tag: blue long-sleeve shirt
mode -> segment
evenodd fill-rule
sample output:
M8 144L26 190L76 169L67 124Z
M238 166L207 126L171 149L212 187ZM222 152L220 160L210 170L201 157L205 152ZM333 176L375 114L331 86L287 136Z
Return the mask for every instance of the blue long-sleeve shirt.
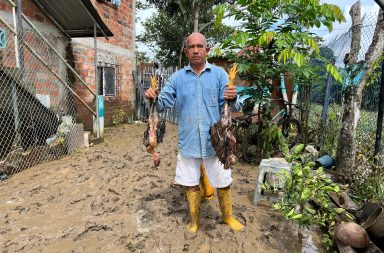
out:
M211 143L209 130L212 125L220 120L222 110L224 103L224 91L229 81L227 73L221 68L206 62L204 70L198 76L189 65L179 70L170 76L158 97L158 110L160 111L166 108L176 107L178 114L178 148L182 156L189 158L206 158L216 155ZM236 101L234 106L237 111L241 106L241 101Z

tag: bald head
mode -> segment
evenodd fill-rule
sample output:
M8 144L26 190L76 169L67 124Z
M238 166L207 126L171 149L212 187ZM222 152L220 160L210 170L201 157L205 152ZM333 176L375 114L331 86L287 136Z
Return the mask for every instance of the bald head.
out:
M206 38L200 33L192 33L186 38L184 51L186 55L189 60L191 66L195 72L199 74L205 66L206 58L207 55L210 50L207 46Z
M206 37L200 33L198 32L194 32L192 33L186 37L185 44L186 49L190 43L191 40L198 40L203 42L205 47L206 45L207 47L207 44Z

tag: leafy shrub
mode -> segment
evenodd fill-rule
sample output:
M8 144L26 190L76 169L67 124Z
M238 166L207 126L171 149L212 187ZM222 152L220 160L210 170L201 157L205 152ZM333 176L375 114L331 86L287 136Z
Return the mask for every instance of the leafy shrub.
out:
M303 143L295 147L292 153L286 153L286 159L292 163L292 167L290 172L285 171L280 175L285 183L283 189L284 194L280 202L275 203L273 207L281 212L286 219L291 220L301 226L306 226L317 225L324 231L322 243L327 251L334 246L333 235L333 229L339 219L350 220L354 217L342 208L339 208L334 205L329 195L332 192L338 194L340 190L339 186L330 179L325 173L322 167L318 168L317 170L313 170L315 163L311 161L304 165L298 161L304 148Z
M323 140L323 143L320 150L321 154L327 154L334 157L336 152L337 145L339 132L340 128L340 122L339 118L340 112L340 107L335 106L329 107L326 124L324 127L321 123L322 122L321 115L322 111L322 107L318 105L312 106L310 115L309 120L309 139L311 143L319 144L322 136Z
M113 122L113 124L118 125L126 122L127 120L127 116L126 112L122 109L115 109L113 112L112 118Z
M369 201L378 203L384 206L384 169L383 165L377 165L374 157L368 158L365 154L359 153L356 158L356 168L351 178L351 182L350 186L354 195L356 200L362 203Z

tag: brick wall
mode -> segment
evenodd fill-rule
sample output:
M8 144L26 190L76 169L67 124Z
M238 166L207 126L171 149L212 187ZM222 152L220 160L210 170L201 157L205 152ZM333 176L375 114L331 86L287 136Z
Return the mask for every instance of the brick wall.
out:
M127 101L119 100L105 100L104 103L105 112L104 113L104 118L105 126L112 126L113 124L113 115L115 111L119 109L123 110L126 114L128 116L133 114L134 113L134 109L132 105L127 103L125 102ZM83 123L84 125L84 129L90 131L93 129L93 117L85 107L85 106L77 102L77 112L78 112L76 121L79 123ZM88 105L92 108L94 107L94 103L89 101Z
M42 23L46 23L51 24L50 20L46 17L44 13L42 13L38 7L30 0L22 0L23 13L32 20L41 22ZM12 12L12 8L10 4L5 0L0 0L0 10L5 10L3 11ZM16 4L16 0L12 1Z
M30 93L49 97L50 104L51 108L59 105L66 96L66 91L63 85L57 79L28 49L24 48L24 86ZM36 27L53 46L58 51L64 56L65 50L68 40L62 36L61 32L57 28L33 2L32 0L22 0L22 12L33 22ZM24 23L24 40L43 60L49 64L50 68L58 74L61 78L65 79L66 73L64 65L58 58L49 48L47 44L34 32L30 26ZM16 59L14 39L10 31L6 28L7 40L7 47L1 51L0 66L8 68L16 68ZM0 9L2 18L13 28L13 18L11 5L5 0L0 0Z
M113 97L105 97L105 111L108 115L116 109L122 109L127 110L134 105L134 89L132 71L134 60L134 9L133 0L123 0L120 6L117 8L113 6L108 2L103 3L95 0L91 0L103 20L112 32L115 35L107 40L102 37L98 37L98 55L99 65L103 65L107 58L107 63L113 63L119 71L116 77L117 85L117 94ZM72 42L73 46L71 50L73 54L71 61L77 72L89 86L94 91L96 91L95 76L93 38L87 38L90 40L82 44L76 43L74 38ZM29 69L30 78L35 80L35 84L34 91L39 94L49 95L52 103L59 102L56 97L60 98L59 90L55 89L55 85L52 80L53 76L46 73L45 67L31 58L28 52L25 57L31 60L25 64ZM48 26L57 31L56 27L50 21L31 0L23 0L23 13L33 21L46 27ZM94 100L93 95L77 80L74 84L74 88L76 92L82 99L88 103L91 108L95 109ZM76 99L78 118L81 121L88 127L92 128L92 114ZM0 11L6 11L11 15L11 7L6 0L0 0ZM60 48L64 47L68 42L57 41L56 37L49 37L51 42L64 44ZM107 116L104 121L107 126L112 124L111 117ZM51 66L56 72L61 66ZM14 66L15 61L8 61L8 65L13 64ZM30 36L29 40L35 39ZM14 50L10 50L11 55ZM41 74L39 70L44 70Z
M108 41L104 38L100 38L99 40L127 49L134 50L134 21L133 19L134 15L133 0L122 0L121 4L118 8L114 7L111 3L105 0L101 1L91 0L103 20L112 32L113 32L114 36Z

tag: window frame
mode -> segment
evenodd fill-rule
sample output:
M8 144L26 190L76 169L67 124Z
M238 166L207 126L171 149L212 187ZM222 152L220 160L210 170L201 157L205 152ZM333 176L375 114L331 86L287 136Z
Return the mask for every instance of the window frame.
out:
M117 97L117 67L116 65L106 64L98 64L97 68L98 74L97 72L98 78L98 87L99 85L98 95L102 95L104 97ZM107 87L106 78L106 73L105 69L108 68L115 70L113 72L113 81L114 79L113 88L113 94L106 94L106 85ZM103 79L101 80L100 81L100 76ZM102 85L102 88L99 86ZM102 91L102 94L99 93ZM99 73L101 70L101 74Z

